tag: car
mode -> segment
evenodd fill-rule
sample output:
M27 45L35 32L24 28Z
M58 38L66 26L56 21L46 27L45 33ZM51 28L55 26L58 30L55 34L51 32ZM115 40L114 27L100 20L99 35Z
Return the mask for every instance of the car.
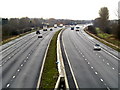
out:
M47 31L47 29L43 29L43 31Z
M81 28L77 26L76 29L77 29Z
M57 26L54 26L54 28L57 28Z
M53 31L52 27L50 30L51 31Z
M99 44L95 44L94 46L94 50L101 50L101 48Z
M38 38L42 38L43 37L41 33L40 35L39 33Z
M71 27L71 30L74 30L74 27Z
M39 29L37 32L36 30L36 34L40 34L40 33Z
M79 31L79 29L76 29L76 31Z

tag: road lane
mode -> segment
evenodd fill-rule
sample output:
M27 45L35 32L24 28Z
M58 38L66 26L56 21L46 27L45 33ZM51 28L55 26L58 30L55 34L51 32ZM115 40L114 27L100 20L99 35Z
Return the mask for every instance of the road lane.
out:
M98 52L93 50L93 46L95 45L92 45L82 38L84 37L82 35L81 37L77 35L78 32L68 29L64 31L63 36L63 40L65 44L65 48L67 52L69 58L77 81L80 88L117 88L118 86L118 72L117 67L118 69L118 63L116 59L112 57L107 54L103 54L105 53L102 51ZM95 55L98 54L99 56Z
M21 38L17 40L15 40L14 44L11 45L7 48L1 51L0 54L2 54L2 59L0 61L1 62L5 59L3 58L9 57L9 55L15 51L17 51L17 49L22 48L20 47L26 44L27 46L27 42L28 43L33 39L38 36L34 33L36 32L31 33L33 34L29 34L25 36L23 36L25 37L21 39ZM45 33L46 32L42 32L44 36Z
M47 31L43 36L43 38L37 38L37 36L32 39L27 45L22 48L21 49L16 55L9 60L8 60L6 64L3 65L0 69L2 69L2 87L4 88L8 87L13 88L35 88L37 83L38 75L40 70L41 64L48 42L50 39L58 29L56 29L52 31Z
M30 56L29 58L29 62L28 60L27 62L21 71L17 76L17 77L13 83L11 87L12 88L22 88L20 87L25 88L36 88L37 83L38 79L39 75L38 77L42 64L42 59L43 61L45 51L48 43L50 39L50 37L54 34L50 33L52 34L47 36L46 37L39 45L33 52Z

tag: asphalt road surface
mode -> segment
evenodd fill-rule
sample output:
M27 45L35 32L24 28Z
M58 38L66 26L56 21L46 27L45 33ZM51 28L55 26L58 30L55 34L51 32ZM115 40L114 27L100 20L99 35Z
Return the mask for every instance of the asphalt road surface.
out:
M101 44L100 42L94 39L88 35L87 36L83 30L83 28L81 25L80 31L70 30L72 29L68 28L63 32L62 36L62 40L64 45L64 49L66 52L66 56L68 56L68 60L70 63L70 65L74 74L74 77L77 82L79 88L83 89L93 90L94 87L94 90L98 88L101 90L103 88L108 89L106 90L117 89L118 87L118 75L120 75L120 73L118 73L118 64L119 58L116 56L109 53L109 51L105 51L104 49L105 48L109 48L108 47L104 45L104 48L103 47L101 51L96 51L93 49L93 45L94 47L95 43L97 43ZM116 54L116 51L115 52Z
M44 56L48 43L55 32L59 30L59 28L55 29L52 30L54 31L47 30L49 31L44 31L40 30L43 36L43 38L38 38L38 35L34 34L36 33L34 32L30 34L13 41L12 41L8 43L3 46L3 50L0 53L2 55L2 59L0 61L0 83L2 83L2 84L0 88L36 88L36 87L38 80L39 74L41 69L42 63Z

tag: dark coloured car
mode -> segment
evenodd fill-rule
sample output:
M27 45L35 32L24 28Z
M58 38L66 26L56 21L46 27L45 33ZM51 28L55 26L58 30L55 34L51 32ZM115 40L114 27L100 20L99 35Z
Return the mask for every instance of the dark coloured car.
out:
M52 27L50 30L51 31L53 31Z
M36 30L36 34L40 34L40 33L39 29L37 32Z
M47 29L43 29L43 31L47 31Z
M71 30L74 30L74 27L71 27Z

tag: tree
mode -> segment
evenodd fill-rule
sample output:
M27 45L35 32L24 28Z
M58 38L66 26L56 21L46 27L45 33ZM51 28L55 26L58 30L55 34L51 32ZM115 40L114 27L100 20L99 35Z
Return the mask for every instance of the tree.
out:
M120 40L120 20L119 18L118 23L117 34L118 39Z
M102 7L99 11L100 18L105 21L107 21L109 18L109 11L107 7Z
M20 29L25 29L23 28L29 27L30 21L31 20L27 17L22 17L24 18L21 18L19 22L20 24Z
M4 25L8 23L8 18L2 18L2 25Z
M100 26L103 31L106 32L105 28L106 29L108 27L109 23L108 18L109 20L109 11L107 7L103 7L99 10L100 20Z

